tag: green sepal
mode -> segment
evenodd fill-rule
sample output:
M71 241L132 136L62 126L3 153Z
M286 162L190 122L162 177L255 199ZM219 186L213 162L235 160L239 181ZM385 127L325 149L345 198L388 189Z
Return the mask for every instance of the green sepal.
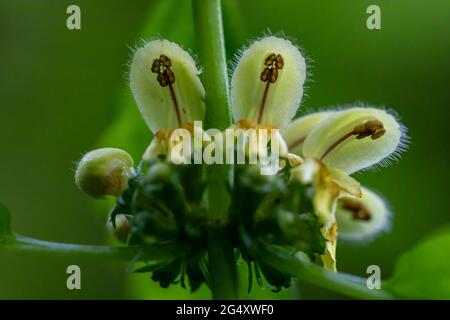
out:
M187 262L186 267L186 274L189 280L190 289L191 293L195 292L201 285L206 280L198 262L193 260L191 260Z
M180 273L181 269L182 261L181 259L178 259L154 271L153 272L152 277L151 277L153 281L158 282L162 288L168 288L170 284L175 283L176 278L177 278Z

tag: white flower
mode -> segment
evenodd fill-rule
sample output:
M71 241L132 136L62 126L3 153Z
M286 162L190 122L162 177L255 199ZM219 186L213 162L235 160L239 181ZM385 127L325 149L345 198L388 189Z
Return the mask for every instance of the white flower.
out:
M366 107L355 107L340 111L321 112L298 119L289 126L284 135L290 151L296 153L305 158L304 164L292 171L292 177L298 179L304 183L311 183L314 187L313 201L315 212L324 225L322 232L329 241L327 245L327 252L322 258L325 266L331 269L336 269L335 256L337 233L340 229L340 223L343 223L343 235L349 239L359 239L373 235L384 228L389 220L389 211L380 197L365 188L361 189L358 182L348 175L354 172L374 166L386 164L388 160L396 157L405 148L407 140L404 127L398 122L394 116L381 109Z
M130 84L133 95L140 111L150 129L156 135L144 154L144 160L149 161L159 156L169 154L175 142L170 140L173 131L179 129L194 130L193 122L204 118L205 110L204 99L205 91L199 78L200 70L196 67L195 62L191 56L177 44L163 39L159 39L148 42L142 47L136 50L130 68Z
M287 146L279 131L288 125L299 107L303 93L303 87L306 77L306 68L305 61L298 48L289 40L273 36L269 36L253 42L248 48L243 50L237 58L231 81L231 110L235 122L234 129L244 129L267 130L274 141L272 146L278 146L278 153L280 157L287 160L292 167L302 162L299 157L288 152ZM284 167L286 163L283 160L280 164L280 168ZM264 149L268 146L260 146Z
M163 39L148 41L143 47L136 50L130 68L130 84L132 92L139 109L150 129L154 133L161 129L175 129L181 127L185 123L190 123L196 120L203 120L205 109L203 100L205 92L198 76L200 72L191 56L177 44Z

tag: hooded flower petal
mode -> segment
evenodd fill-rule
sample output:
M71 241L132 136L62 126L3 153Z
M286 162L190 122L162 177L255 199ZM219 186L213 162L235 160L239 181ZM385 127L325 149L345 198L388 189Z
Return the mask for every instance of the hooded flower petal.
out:
M352 240L359 240L373 236L389 227L391 213L383 199L380 196L366 188L362 188L362 198L347 197L343 197L338 200L336 211L336 217L339 230L339 236L345 239Z
M356 107L329 115L316 126L306 138L303 149L304 156L322 160L328 167L340 169L348 174L378 164L382 164L388 159L396 157L398 153L405 148L405 128L397 121L395 117L384 110L373 108Z
M305 61L298 48L287 39L270 36L253 43L244 51L238 60L232 77L231 90L231 100L232 112L235 122L242 120L250 120L260 124L269 124L281 129L286 126L294 116L300 104L303 93L303 86L306 76L306 68Z
M289 149L289 151L300 156L303 156L303 145L306 138L313 128L322 120L333 113L333 111L327 111L325 112L318 112L307 115L299 118L295 120L291 123L283 134L283 138L284 137Z
M203 99L205 92L198 76L200 72L191 56L177 44L164 39L157 39L149 42L135 52L130 69L130 86L139 109L151 131L155 133L161 129L176 129L187 123L203 119L205 110Z

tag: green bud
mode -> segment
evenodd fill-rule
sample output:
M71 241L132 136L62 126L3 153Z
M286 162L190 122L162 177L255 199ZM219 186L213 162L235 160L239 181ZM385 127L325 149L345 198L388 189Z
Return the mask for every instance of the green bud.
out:
M95 198L101 198L108 195L119 196L128 186L128 180L134 173L134 162L131 156L126 152L120 149L112 148L103 148L89 152L83 156L78 165L75 176L75 180L77 185L82 191Z

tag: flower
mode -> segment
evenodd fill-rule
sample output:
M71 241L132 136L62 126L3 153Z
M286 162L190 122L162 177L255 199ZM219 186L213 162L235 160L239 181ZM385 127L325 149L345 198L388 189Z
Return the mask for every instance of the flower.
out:
M287 146L278 130L285 128L293 118L301 102L303 94L303 87L306 77L306 67L305 60L300 51L292 42L286 39L272 36L268 36L254 42L237 56L231 82L231 110L235 122L234 129L245 129L268 130L272 139L277 140L272 142L272 146L276 145L280 156L287 159L291 166L297 165L301 162L300 158L288 152Z
M306 116L291 122L301 102L306 74L305 60L299 50L290 40L269 36L254 42L239 56L232 76L231 95L232 103L231 108L236 128L281 129L282 135L276 136L282 151L280 155L288 159L291 165L290 173L292 178L313 186L314 194L312 199L315 213L323 224L321 232L328 241L326 251L322 256L323 263L326 268L336 270L336 247L339 223L343 223L343 235L356 239L371 235L381 230L387 223L389 215L382 199L367 189L361 189L359 182L350 176L352 173L378 165L383 165L398 155L406 146L405 129L393 115L382 109L367 107L355 107L339 111L323 111Z
M349 175L353 173L374 166L387 164L389 159L395 159L401 151L405 149L407 140L405 129L393 115L382 109L366 107L353 107L346 110L314 113L296 120L288 127L284 135L289 149L305 159L305 165L293 170L292 175L305 183L311 183L315 190L313 201L316 213L324 224L322 232L328 240L327 252L322 258L326 267L335 270L336 266L335 250L336 250L337 233L342 223L342 234L349 239L361 239L372 235L385 228L389 220L389 211L382 198L366 188L361 188L358 182Z
M204 118L205 108L204 101L205 91L199 77L200 72L190 54L175 43L162 39L156 39L148 42L134 53L130 68L130 87L141 114L154 135L153 139L143 156L144 160L149 161L161 155L167 155L176 143L170 140L173 130L184 129L193 132L194 128L193 122Z
M231 129L239 129L232 133L232 143L222 141L220 130L211 128L206 132L195 122L203 119L205 111L203 100L205 92L199 78L200 72L191 56L177 44L161 39L151 41L135 51L130 72L130 86L139 109L154 136L142 158L148 163L162 156L171 162L155 161L148 168L143 180L130 186L114 212L126 211L131 216L136 215L140 218L132 223L143 228L156 219L147 209L147 202L142 208L146 213L134 212L128 201L142 192L151 192L159 188L140 188L146 184L172 182L172 165L192 162L186 160L197 154L188 142L186 151L178 147L194 135L193 147L206 145L205 152L220 158L223 150L234 148L234 139L243 136L244 155L251 160L257 154L262 163L276 155L283 159L263 174L280 174L264 187L268 193L260 209L258 203L254 203L256 210L274 209L281 232L280 242L290 246L298 230L307 230L311 233L308 241L318 241L311 254L320 254L324 268L336 270L336 250L338 235L351 241L372 237L389 226L390 212L382 197L359 184L350 174L376 166L385 165L406 148L406 130L392 113L380 108L356 106L345 109L316 112L292 121L301 102L306 74L305 60L299 49L291 41L279 37L267 36L254 42L239 54L231 80L231 110L234 120ZM128 186L128 179L134 174L133 161L127 153L119 149L106 148L92 151L84 156L77 169L76 181L80 189L95 197L107 195L120 195ZM172 237L178 232L178 222L168 218L170 222L161 234L157 229L166 224L156 225L151 233ZM278 199L277 191L290 189L285 198L295 198L293 202L285 201L285 209L272 207L272 200ZM185 199L178 203L174 200L174 216L181 214L192 205L182 204ZM201 191L192 198L202 201ZM271 219L271 214L262 214L261 219ZM251 140L252 135L258 137L256 142ZM250 215L250 205L244 209ZM179 189L172 186L169 193ZM152 198L144 195L145 201ZM301 201L308 202L299 207Z

